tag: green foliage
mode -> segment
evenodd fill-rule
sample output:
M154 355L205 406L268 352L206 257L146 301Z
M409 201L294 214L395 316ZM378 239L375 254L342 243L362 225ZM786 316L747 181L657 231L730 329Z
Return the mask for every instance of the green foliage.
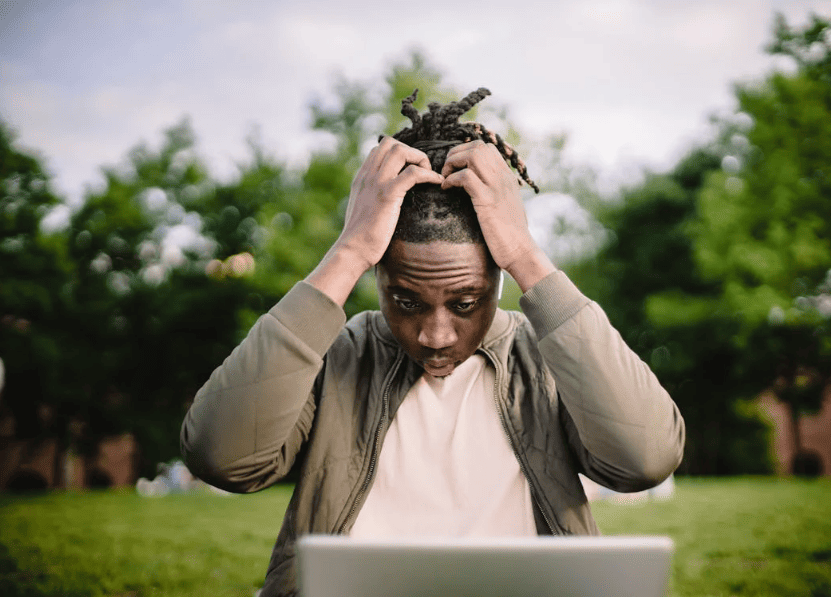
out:
M774 20L773 33L774 40L766 48L769 53L789 57L793 59L798 69L812 79L827 83L831 82L831 53L829 49L831 42L828 36L828 19L815 14L810 16L810 22L800 30L792 28L782 14L777 14Z
M760 421L734 408L735 398L746 395L736 369L742 355L731 341L738 325L735 319L714 309L718 299L719 285L699 276L694 265L693 246L688 233L689 224L696 214L696 193L708 176L719 167L720 157L711 149L697 149L682 160L671 173L664 175L649 174L640 186L625 191L621 203L606 206L597 216L610 233L610 241L596 257L574 267L569 272L579 283L583 290L602 304L612 322L627 342L654 371L678 405L686 421L687 441L681 471L690 474L729 474L739 472L765 472L769 470L766 429Z
M49 180L37 158L15 150L8 127L0 127L0 326L0 349L8 371L3 403L15 418L18 438L58 438L60 448L92 455L101 436L132 432L140 442L142 474L152 475L156 464L178 455L178 429L190 398L259 317L314 268L341 231L351 180L376 132L387 129L392 106L416 86L432 98L438 98L438 72L416 53L392 68L380 96L366 84L341 80L334 84L334 101L325 107L318 102L311 106L314 129L331 133L337 142L333 150L314 153L307 167L291 170L273 158L252 134L249 140L250 155L233 181L220 184L213 179L196 151L196 138L187 119L165 131L161 146L136 145L118 166L103 168L104 185L86 193L83 204L71 213L67 228L46 236L40 230L41 219L61 201L49 191ZM349 315L378 305L371 273L359 282L345 308ZM60 480L61 464L56 458L55 470Z
M335 89L339 104L334 108L323 108L319 102L311 104L311 109L313 117L312 128L333 134L338 142L336 154L339 159L347 163L351 162L360 154L361 147L370 134L365 125L370 115L375 109L368 98L369 92L365 85L355 82L351 82L341 78L337 83ZM351 166L356 169L359 164L353 162Z
M22 437L36 437L51 424L51 414L40 407L49 403L59 386L65 350L64 337L52 333L56 326L60 326L63 318L62 291L68 281L70 264L64 246L43 234L40 229L41 219L60 202L50 189L49 178L37 157L14 148L12 131L0 121L0 281L0 354L5 362L6 376L3 405L16 418L16 432Z
M159 460L167 460L178 452L178 425L184 413L184 405L214 367L232 349L237 339L237 323L233 314L248 292L242 279L217 280L205 276L206 265L216 250L232 251L250 247L251 232L228 215L251 207L224 202L195 152L195 139L187 120L166 131L164 141L158 151L141 144L130 152L124 166L105 169L105 187L88 194L82 207L73 215L64 234L73 266L72 277L64 292L66 319L60 332L71 339L72 352L64 355L65 377L62 381L70 395L57 406L58 434L68 446L83 453L93 451L99 437L129 431L136 435L142 450L142 472L150 474ZM203 224L212 238L193 235L198 242L183 245L172 242L171 232L201 229Z
M708 147L693 151L668 176L648 175L642 185L624 193L623 202L600 213L601 221L612 231L612 242L600 252L597 262L575 267L575 275L590 294L598 298L629 343L653 368L681 408L687 422L688 438L683 471L701 473L765 471L766 432L740 403L771 387L799 413L818 409L823 388L831 379L831 201L831 87L828 82L828 23L815 17L804 31L793 31L779 18L772 51L794 57L798 69L793 74L775 73L757 85L737 89L740 112L736 117L722 122L720 138Z
M759 391L773 385L781 398L791 402L795 412L814 411L820 407L823 387L831 381L831 184L831 22L815 15L804 29L792 29L780 14L774 25L775 38L768 51L794 59L795 73L774 73L759 84L738 88L739 110L749 125L733 134L737 147L724 158L724 169L709 176L700 194L697 217L691 228L697 263L703 276L721 285L717 308L733 315L740 324L734 343L747 352L745 374Z

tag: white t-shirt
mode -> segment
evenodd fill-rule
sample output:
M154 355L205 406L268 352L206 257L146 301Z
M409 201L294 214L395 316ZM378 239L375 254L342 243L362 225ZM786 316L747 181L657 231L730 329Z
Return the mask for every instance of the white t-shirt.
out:
M443 379L425 373L407 394L395 415L382 446L372 487L350 533L352 537L427 536L529 536L537 534L528 482L522 473L501 423L494 398L495 372L481 355L473 355Z

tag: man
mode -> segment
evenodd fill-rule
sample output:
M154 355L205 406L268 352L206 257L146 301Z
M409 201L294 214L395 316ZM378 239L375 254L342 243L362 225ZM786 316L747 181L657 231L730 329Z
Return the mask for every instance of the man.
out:
M482 90L421 117L404 107L414 126L391 138L383 138L354 177L342 234L317 267L262 318L199 392L182 427L182 451L191 470L209 483L233 491L257 491L285 476L303 447L301 474L277 540L262 595L286 595L295 593L294 542L303 533L340 533L362 536L430 534L468 535L597 534L577 472L617 491L636 491L658 484L675 470L683 454L684 428L680 413L647 366L626 346L599 306L585 298L531 238L516 179L506 159L528 180L512 149L479 125L455 123L457 117L487 93ZM381 313L361 313L346 324L342 306L362 274L375 265ZM497 309L503 269L520 284L524 315Z

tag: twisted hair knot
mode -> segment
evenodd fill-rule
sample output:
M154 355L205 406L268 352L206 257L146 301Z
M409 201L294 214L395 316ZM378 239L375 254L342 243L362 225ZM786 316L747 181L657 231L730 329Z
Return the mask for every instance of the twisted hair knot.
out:
M428 111L420 115L413 105L417 97L417 89L409 96L403 99L401 113L411 121L412 125L396 133L392 137L427 154L435 171L440 172L443 166L449 149L456 145L475 140L480 140L495 145L507 163L515 168L520 177L520 184L524 181L538 193L540 189L529 177L525 163L517 154L515 150L497 134L479 123L471 122L460 123L457 119L490 94L489 90L482 87L470 93L460 101L441 105L435 102L428 103Z

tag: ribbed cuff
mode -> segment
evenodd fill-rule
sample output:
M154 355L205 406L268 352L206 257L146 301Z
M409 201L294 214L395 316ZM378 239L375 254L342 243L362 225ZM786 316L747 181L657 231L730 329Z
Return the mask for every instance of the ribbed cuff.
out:
M269 313L273 316L291 332L301 339L322 358L346 322L346 316L344 310L326 295L305 281L299 281L275 306L270 309Z
M544 278L526 292L520 299L520 306L530 321L539 339L543 338L567 320L572 317L582 308L587 305L590 301L561 270L557 270Z

